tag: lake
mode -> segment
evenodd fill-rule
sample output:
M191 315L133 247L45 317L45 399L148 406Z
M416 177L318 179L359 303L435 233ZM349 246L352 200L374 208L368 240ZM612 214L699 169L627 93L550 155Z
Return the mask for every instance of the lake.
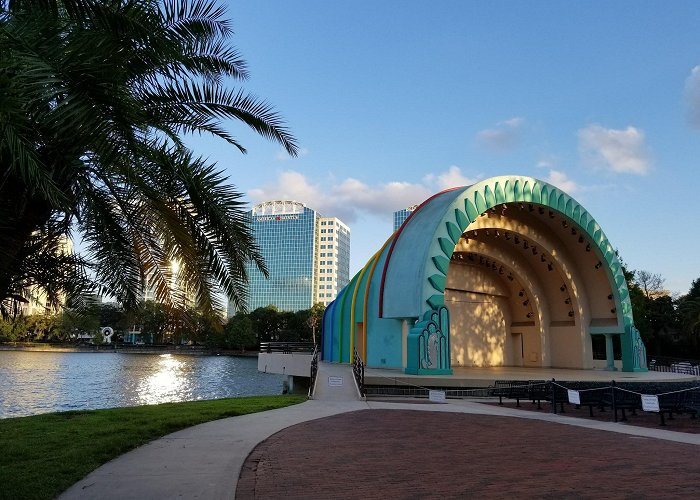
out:
M257 372L257 357L211 356L200 356L169 354L140 354L61 352L0 351L0 419L59 411L107 408L242 396L281 394L284 376Z

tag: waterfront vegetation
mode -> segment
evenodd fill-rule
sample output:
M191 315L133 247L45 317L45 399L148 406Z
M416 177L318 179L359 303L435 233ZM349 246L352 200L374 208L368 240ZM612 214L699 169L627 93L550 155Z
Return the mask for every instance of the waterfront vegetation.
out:
M181 429L216 419L275 409L303 402L304 396L261 396L177 403L101 410L61 412L27 417L0 420L0 499L47 499L55 497L97 467L130 450L155 439Z
M194 307L186 312L191 320L183 324L178 313L165 305L152 301L145 301L136 309L128 310L115 303L96 303L84 308L78 313L67 308L54 314L18 315L14 317L0 318L0 342L85 343L90 340L78 334L91 334L97 337L91 342L98 343L98 329L109 325L116 332L112 342L121 342L126 333L134 328L140 331L146 339L155 344L180 344L184 342L200 345L215 350L256 350L260 342L278 341L295 342L313 342L318 331L325 307L318 302L311 309L292 312L278 310L273 306L267 306L248 313L239 312L225 323L221 316L209 316Z

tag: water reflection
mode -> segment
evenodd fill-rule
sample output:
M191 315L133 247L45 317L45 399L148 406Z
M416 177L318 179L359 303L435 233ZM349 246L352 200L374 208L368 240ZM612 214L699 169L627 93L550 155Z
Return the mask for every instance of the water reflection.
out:
M184 362L177 359L170 354L161 354L155 367L155 372L139 382L137 391L139 404L153 404L191 399L191 383L190 378L191 370L187 370Z
M282 376L257 372L257 359L222 356L195 356L164 354L73 353L0 351L0 418L28 415L53 411L103 408L249 395L282 394Z

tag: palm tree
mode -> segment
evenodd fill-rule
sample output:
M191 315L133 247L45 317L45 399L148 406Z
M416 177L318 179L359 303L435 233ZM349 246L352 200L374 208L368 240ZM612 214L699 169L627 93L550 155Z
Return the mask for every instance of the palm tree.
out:
M263 136L281 144L291 156L297 153L295 141L274 108L230 83L247 79L246 64L230 44L232 30L223 8L208 0L0 0L0 303L21 293L22 287L32 283L44 287L52 297L84 287L87 281L97 284L99 292L111 294L128 307L137 303L146 284L154 288L157 299L171 305L183 302L182 291L195 295L197 305L209 309L215 306L217 286L240 308L245 308L246 262L253 261L264 273L265 267L248 226L241 196L220 171L187 148L182 137L194 133L214 134L245 154L245 149L226 128L226 120L237 119ZM60 235L80 234L87 249L85 259L59 252L56 242ZM179 263L179 287L173 287L172 259Z

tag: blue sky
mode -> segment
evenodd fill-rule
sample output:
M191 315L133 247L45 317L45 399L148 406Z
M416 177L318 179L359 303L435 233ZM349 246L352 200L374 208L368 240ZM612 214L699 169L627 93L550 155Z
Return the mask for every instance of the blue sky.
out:
M233 41L249 64L251 78L241 86L268 100L284 116L303 150L299 158L289 159L276 144L269 143L233 122L230 127L249 151L245 156L214 138L192 138L194 149L222 167L251 203L283 197L301 201L325 215L342 217L352 229L351 275L357 271L392 232L392 211L417 203L443 188L504 174L528 175L549 181L573 195L596 218L629 267L662 274L670 291L686 293L693 279L700 277L698 214L700 143L700 1L620 1L554 2L526 1L389 1L334 2L232 1L227 2L236 33Z

